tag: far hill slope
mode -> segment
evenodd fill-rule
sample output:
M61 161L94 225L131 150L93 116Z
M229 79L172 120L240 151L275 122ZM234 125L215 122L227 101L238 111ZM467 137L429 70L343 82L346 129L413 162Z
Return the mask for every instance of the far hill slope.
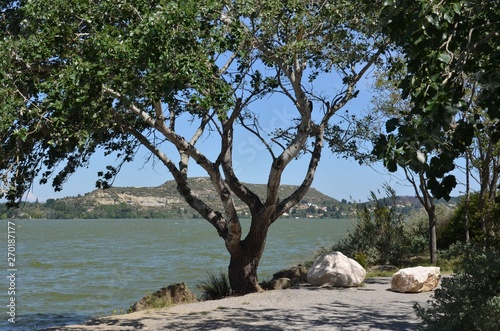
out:
M175 218L199 218L199 214L192 210L177 191L175 181L169 181L157 187L114 187L104 190L95 190L84 195L59 199L49 199L45 204L35 203L25 203L21 209L8 209L4 204L0 204L0 218L27 218L74 219L133 218L137 219L150 218L170 219ZM315 218L350 218L355 217L357 204L345 201L341 202L322 193L312 187L302 201L282 217ZM214 209L222 210L222 206L208 178L200 177L189 179L191 187L198 195ZM424 210L416 197L399 196L396 203L399 212L405 215L413 215ZM244 184L262 198L265 198L267 186L263 184ZM249 211L245 204L235 198L236 209L241 217L249 217ZM279 192L281 199L288 196L298 187L293 185L281 185ZM445 208L454 209L460 198L454 198L448 202L439 201L438 204L444 204ZM365 205L361 202L357 205Z
M162 210L171 212L175 214L189 214L185 216L191 216L194 212L187 204L182 197L176 190L177 185L175 181L169 181L157 187L114 187L103 190L95 190L82 196L65 198L60 199L72 205L77 205L91 213L99 206L115 206L122 205L133 206L137 208ZM310 209L310 211L316 210L326 212L329 208L330 211L339 210L342 205L339 201L311 188L301 203L296 209L301 210ZM202 199L214 208L221 209L222 206L216 195L209 179L204 177L189 179L190 185L194 192ZM244 184L262 198L265 196L267 186L264 184ZM286 197L296 190L298 186L290 185L281 185L279 191L280 197ZM248 215L248 209L242 202L235 198L236 210L243 215Z

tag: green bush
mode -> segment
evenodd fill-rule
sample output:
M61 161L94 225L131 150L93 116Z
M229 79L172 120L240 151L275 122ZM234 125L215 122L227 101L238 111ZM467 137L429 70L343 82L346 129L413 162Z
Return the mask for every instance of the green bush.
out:
M483 217L489 220L496 220L500 219L500 204L486 203L482 211L479 208L479 195L476 193L471 195L468 214L469 214L469 230L470 240L473 242L480 242L486 237L482 227L482 219ZM465 242L464 216L465 214L465 196L458 205L454 213L448 222L442 224L438 224L437 234L438 236L438 244L440 249L445 249L454 243L459 242ZM494 227L493 232L498 232L500 225L498 221L490 222ZM485 238L490 240L491 238Z
M406 224L403 215L397 211L395 191L390 186L385 186L385 191L387 197L381 199L372 191L371 196L370 203L358 207L357 212L357 216L359 220L353 232L349 233L347 237L332 247L332 250L341 252L350 257L359 259L361 264L367 266L378 264L387 264L402 265L405 260L412 255L421 253L422 245L426 241L425 237L427 232L425 230L422 238L422 227L417 226L411 227Z
M437 230L439 249L445 249L457 242L465 242L464 216L465 214L465 196L458 205L454 213L448 222L439 225ZM469 207L469 227L470 237L472 241L476 241L482 235L482 228L480 219L477 216L479 215L478 204L478 194L472 194L471 197Z
M206 300L214 300L221 299L227 297L231 295L231 289L228 277L225 273L221 272L217 275L209 271L207 273L207 279L198 285L196 286L203 291L202 297Z
M422 320L420 330L431 331L463 330L492 331L500 331L500 250L496 247L484 248L467 245L463 251L463 256L457 267L456 274L451 277L443 278L441 288L436 290L432 299L429 303L429 307L423 307L418 304L414 305L417 313Z
M424 252L427 253L429 249L429 224L428 217L427 213L423 212L412 218L405 226L406 235L408 242L408 246L407 248L408 254L418 255ZM439 221L441 219L437 214L435 218Z

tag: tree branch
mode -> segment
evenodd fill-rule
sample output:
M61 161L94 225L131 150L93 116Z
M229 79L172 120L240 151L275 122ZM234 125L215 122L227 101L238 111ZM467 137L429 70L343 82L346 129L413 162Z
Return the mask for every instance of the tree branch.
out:
M114 118L119 122L123 129L133 135L133 136L165 165L172 175L178 186L177 188L179 192L184 198L188 204L215 227L220 236L225 239L228 238L228 231L226 222L222 215L210 207L193 192L189 186L187 179L177 168L172 160L171 160L148 139L134 128L130 126L117 114Z
M181 153L185 153L195 160L210 176L214 175L215 169L214 164L207 159L204 155L191 144L182 137L165 125L164 121L159 120L152 117L146 112L136 106L132 103L129 103L129 110L136 115L150 127L156 129L164 135L177 149ZM123 99L121 94L107 87L103 87L103 90L107 93L118 99Z
M324 129L320 126L315 126L315 142L313 151L312 151L307 172L306 173L304 179L301 184L291 195L280 202L276 211L277 218L297 204L302 200L309 190L313 182L316 170L320 160L323 147L324 135Z
M222 136L222 145L221 152L218 158L217 164L221 164L226 180L227 184L237 197L250 207L250 210L262 205L260 198L253 192L241 183L234 172L232 160L233 144L233 127L236 119L241 113L246 103L238 99L231 117L223 124L224 132Z

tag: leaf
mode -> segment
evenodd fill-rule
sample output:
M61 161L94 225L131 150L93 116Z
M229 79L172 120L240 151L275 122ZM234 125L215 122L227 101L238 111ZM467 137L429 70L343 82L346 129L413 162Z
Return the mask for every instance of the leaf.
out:
M433 15L428 15L427 17L426 15L426 20L430 23L436 27L439 27L439 21L438 17L437 17Z
M447 64L448 64L451 62L452 56L451 58L450 54L446 53L442 53L438 56L438 60Z
M389 133L393 132L398 126L399 122L399 119L397 118L390 118L386 123L386 131Z
M389 172L396 172L398 167L397 166L397 162L394 160L389 160L386 165L387 168Z

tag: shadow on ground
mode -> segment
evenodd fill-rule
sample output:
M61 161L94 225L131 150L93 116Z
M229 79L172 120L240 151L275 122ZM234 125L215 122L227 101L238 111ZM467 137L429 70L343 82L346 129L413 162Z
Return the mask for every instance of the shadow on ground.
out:
M418 323L413 306L416 302L425 303L430 294L401 294L390 291L390 284L387 279L371 279L366 281L366 286L354 289L350 288L320 289L316 287L305 287L306 292L299 292L304 296L302 307L300 294L293 296L271 296L263 303L258 300L238 303L242 306L234 306L234 301L224 308L224 301L220 301L220 306L214 309L212 304L207 310L189 313L166 310L156 310L147 312L136 319L132 316L121 316L101 318L87 323L81 330L125 331L134 330L148 330L152 331L171 330L209 331L214 330L251 331L326 330L330 331L369 330L412 331L418 329ZM76 330L73 328L54 328L49 330ZM279 305L288 309L278 309ZM290 299L295 301L286 304Z
M142 321L117 319L111 317L87 323L88 326L97 325L101 327L107 326L111 330L140 330L144 329L151 330L190 330L197 331L220 330L257 331L312 330L380 330L403 331L417 330L417 323L407 321L405 315L397 316L382 313L365 308L360 308L355 310L340 303L332 302L332 303L301 310L256 309L234 308L227 308L221 307L213 311L185 314L180 315L167 312L156 312L154 317L144 317ZM149 326L145 329L145 324Z

